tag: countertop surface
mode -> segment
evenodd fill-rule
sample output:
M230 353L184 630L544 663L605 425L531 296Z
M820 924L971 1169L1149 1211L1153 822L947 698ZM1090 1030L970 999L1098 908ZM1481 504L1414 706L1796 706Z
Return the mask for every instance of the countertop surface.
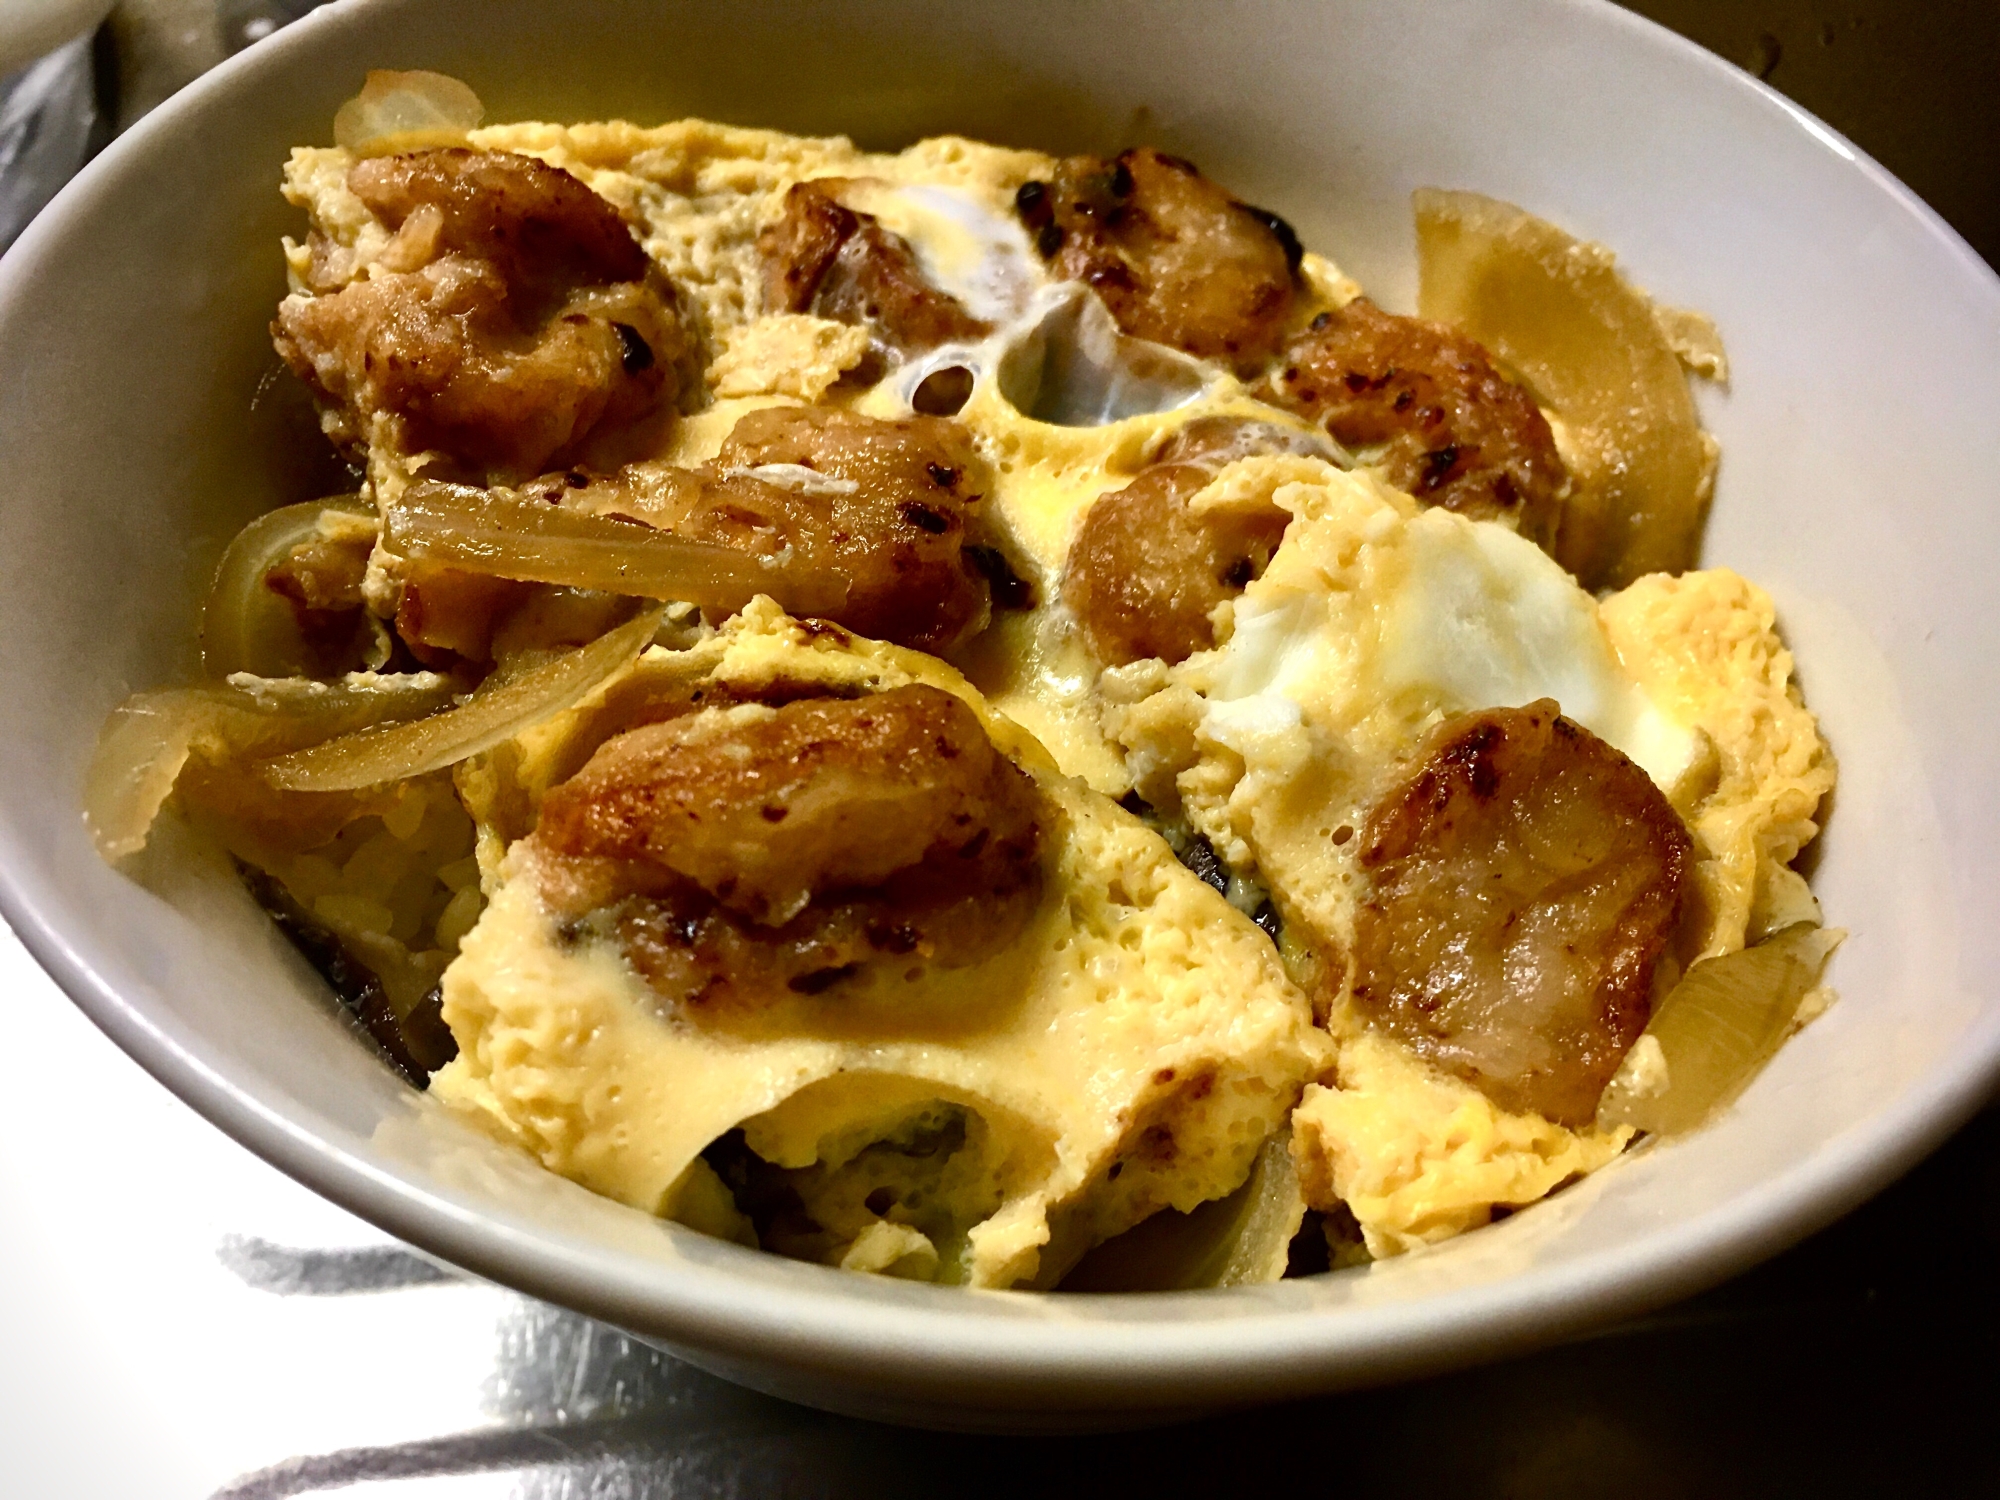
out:
M1846 1220L1734 1282L1657 1315L1531 1356L1414 1384L1129 1435L1059 1440L965 1438L898 1431L807 1411L732 1388L593 1321L439 1269L255 1159L181 1105L90 1026L0 926L0 1006L15 1053L0 1192L0 1496L33 1497L509 1496L535 1500L1022 1493L1338 1490L1397 1495L1685 1497L1992 1493L2000 1353L2000 1110L1990 1108L1912 1175ZM1989 89L2000 54L2000 5L1640 0L1634 7L1764 76L1852 136L1925 196L1991 261L2000 257L2000 122ZM126 0L99 43L105 113L121 126L228 50L274 27L300 0Z

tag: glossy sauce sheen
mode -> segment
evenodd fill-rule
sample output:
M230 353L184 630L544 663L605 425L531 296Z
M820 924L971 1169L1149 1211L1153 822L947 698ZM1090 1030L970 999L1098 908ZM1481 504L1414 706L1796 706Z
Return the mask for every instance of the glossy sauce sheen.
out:
M990 696L994 738L1019 753L1008 718L1044 738L1060 768L1115 796L1140 784L1171 836L1210 850L1225 901L1216 932L1272 946L1245 916L1266 892L1291 949L1326 949L1290 974L1338 1060L1321 1073L1317 1161L1408 1165L1411 1208L1350 1182L1316 1208L1350 1206L1374 1253L1390 1253L1603 1164L1624 1141L1587 1128L1598 1085L1642 1024L1692 860L1674 807L1698 808L1712 733L1632 680L1642 657L1608 642L1598 603L1542 551L1568 483L1535 402L1467 337L1377 310L1277 220L1161 152L1058 160L948 139L882 157L828 143L691 125L540 149L647 227L646 243L698 313L716 404L692 400L642 464L588 460L534 483L550 504L632 519L839 581L839 604L786 607L953 660ZM1051 823L1023 843L1000 797L949 813L927 803L975 742L891 735L880 788L829 748L853 741L843 714L901 714L876 678L801 702L799 681L713 685L700 708L663 691L660 722L614 738L548 801L447 1008L471 1039L453 1077L505 1113L529 1101L504 1058L510 1032L560 1053L559 1015L515 982L516 963L636 1007L631 1057L578 1062L576 1119L534 1149L635 1202L655 1202L689 1152L775 1103L714 1097L714 1115L651 1122L673 1149L613 1162L593 1077L623 1076L657 1042L648 1018L743 1037L806 1056L826 1028L885 1024L871 1048L1013 993L1001 971L1037 951L1108 974L1110 911L1152 957L1118 982L1133 997L1166 980L1181 933L1129 877L1037 888L1068 836ZM1192 1138L1147 1156L1153 1123L1135 1114L1093 1123L1139 1141L1049 1221L1064 1249L1029 1273L1011 1250L979 1250L974 1280L1048 1275L1077 1242L1072 1212L1115 1223L1142 1159L1184 1180ZM883 1223L869 1193L841 1199L842 1146L820 1162L813 1232L766 1243L860 1269L887 1270L917 1219ZM745 1135L769 1166L807 1171L816 1103L800 1102L791 1145ZM1447 1120L1497 1110L1478 1161L1434 1153ZM1449 755L1422 740L1441 715L1468 712L1484 738ZM962 1251L958 1218L923 1229L941 1269ZM808 621L798 650L879 648ZM714 204L666 194L729 161ZM845 1103L894 1133L896 1104L861 1093ZM1145 1077L1227 1078L1223 1056ZM859 810L853 825L816 821L816 800ZM986 838L932 837L963 812ZM1074 827L1124 815L1072 804ZM966 1153L999 1116L950 1137ZM1015 897L1041 913L1011 937ZM1075 1060L1108 1082L1111 1053ZM968 1187L965 1214L998 1212ZM723 795L728 763L753 778ZM1214 1156L1210 1185L1238 1168Z
M1442 724L1416 773L1375 807L1368 820L1360 863L1374 881L1357 919L1355 1002L1423 1056L1480 1087L1505 1108L1534 1110L1561 1124L1587 1124L1604 1086L1650 1016L1655 968L1679 920L1691 845L1679 818L1643 771L1543 700L1524 709L1470 713Z

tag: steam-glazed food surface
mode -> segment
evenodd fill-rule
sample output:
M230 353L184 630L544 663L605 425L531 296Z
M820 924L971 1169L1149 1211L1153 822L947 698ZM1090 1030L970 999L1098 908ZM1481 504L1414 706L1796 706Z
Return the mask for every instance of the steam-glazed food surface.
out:
M295 498L232 543L203 612L203 682L139 694L111 718L88 778L86 817L107 859L134 853L164 810L220 845L410 1082L577 1183L714 1236L846 1269L986 1288L1174 1289L1336 1270L1471 1230L1612 1162L1639 1134L1696 1128L1744 1086L1778 1039L1826 1006L1819 973L1836 941L1795 862L1835 778L1765 594L1728 570L1694 568L1716 457L1687 387L1725 368L1714 330L1633 288L1606 251L1522 210L1465 192L1417 195L1422 317L1382 309L1273 211L1155 148L1059 157L944 137L896 153L704 122L480 125L471 91L427 74L375 74L325 145L295 150L282 189L303 216L272 338L356 472L352 494Z
M1524 708L1462 714L1441 724L1409 780L1376 803L1362 829L1359 862L1373 889L1357 910L1354 958L1356 1007L1418 1052L1507 1105L1574 1126L1590 1122L1604 1088L1649 1018L1655 971L1680 916L1690 840L1669 802L1644 771L1585 728L1561 717L1551 699Z
M1476 341L1438 324L1385 313L1363 296L1322 314L1282 351L1281 366L1263 390L1267 400L1319 422L1333 438L1353 451L1377 452L1388 482L1423 500L1482 519L1509 519L1525 534L1545 544L1552 540L1567 477L1548 422L1523 389L1503 376Z
M554 1168L646 1210L699 1218L729 1203L728 1231L759 1243L775 1235L832 1263L984 1286L1052 1285L1087 1248L1162 1208L1186 1209L1235 1189L1325 1055L1326 1042L1267 939L1126 814L1044 767L1025 768L991 740L975 693L932 659L837 642L761 607L684 653L650 652L590 703L540 728L514 770L491 769L473 804L512 797L609 725L713 695L740 701L613 734L576 773L543 793L535 830L499 861L496 894L445 979L442 1010L464 1050L432 1087L485 1114ZM784 844L754 838L759 823L797 832Z
M323 235L316 236L306 265L306 283L317 295L287 297L273 326L280 352L328 401L328 431L356 450L382 440L378 422L399 429L391 441L412 451L437 449L478 472L528 474L577 449L599 427L617 427L676 399L688 342L675 293L610 206L571 176L527 155L438 149L360 161L348 172L346 186L391 237L363 279L348 279L347 253Z

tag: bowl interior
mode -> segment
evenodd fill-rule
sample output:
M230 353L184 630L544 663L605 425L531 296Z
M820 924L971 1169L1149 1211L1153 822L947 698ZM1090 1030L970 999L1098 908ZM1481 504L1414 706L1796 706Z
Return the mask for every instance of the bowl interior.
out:
M814 1401L923 1420L967 1420L969 1410L1134 1411L1305 1392L1464 1360L1692 1290L1822 1223L1915 1159L1982 1098L2000 1052L1993 922L2000 669L1978 638L2000 542L2000 284L1929 212L1826 129L1709 56L1603 3L1355 0L1210 6L1035 0L981 6L608 3L564 8L520 0L351 0L322 11L200 82L106 152L0 265L1 634L0 897L21 935L94 1018L196 1108L289 1171L402 1236L481 1272L621 1322L737 1376ZM331 114L371 66L439 68L471 81L494 119L706 116L893 144L945 130L1056 150L1158 143L1278 212L1395 308L1414 294L1407 193L1422 184L1469 187L1513 200L1605 244L1660 299L1714 314L1731 349L1733 388L1703 397L1725 455L1706 556L1769 587L1843 774L1814 877L1830 920L1853 931L1833 970L1841 1002L1786 1048L1727 1118L1694 1138L1640 1151L1546 1205L1432 1252L1350 1273L1240 1292L1126 1299L966 1296L780 1262L665 1226L552 1178L398 1084L221 866L169 836L130 878L97 862L76 813L80 772L103 714L123 695L191 672L195 600L226 538L256 511L339 485L301 394L271 353L266 326L284 285L277 238L303 227L275 190L287 147L329 139Z

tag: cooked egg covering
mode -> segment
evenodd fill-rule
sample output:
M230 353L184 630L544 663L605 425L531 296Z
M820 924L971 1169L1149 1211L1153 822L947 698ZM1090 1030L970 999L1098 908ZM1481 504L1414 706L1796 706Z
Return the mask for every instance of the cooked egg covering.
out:
M1682 875L1652 986L1819 915L1793 869L1835 776L1763 592L1727 570L1638 573L1618 547L1621 494L1644 495L1645 565L1685 568L1714 467L1681 371L1722 369L1719 341L1623 282L1607 253L1488 199L1424 197L1425 293L1455 328L1391 317L1278 221L1155 151L1099 163L941 137L897 153L708 123L474 126L478 101L432 88L414 136L389 82L372 106L398 132L293 152L283 188L313 227L288 253L281 347L321 393L327 431L365 463L378 540L354 516L315 518L320 575L343 545L379 676L392 630L427 663L478 667L495 732L423 767L434 802L446 763L478 833L477 883L461 841L402 811L259 866L326 922L361 912L376 946L421 953L424 980L443 963L442 1018L459 1050L431 1087L564 1175L640 1209L783 1253L853 1269L984 1287L1052 1287L1089 1250L1159 1212L1186 1213L1268 1178L1289 1234L1298 1200L1319 1213L1336 1263L1411 1250L1477 1226L1615 1158L1634 1128L1512 1096L1399 1033L1356 969L1381 874L1379 824L1453 726L1483 712L1569 735L1652 799L1661 859ZM615 925L553 896L573 876L537 832L542 807L622 734L674 719L723 737L805 702L853 703L917 686L952 694L1033 788L1040 838L1033 908L998 952L835 965L745 1003L702 1004L655 980ZM914 527L891 581L922 567L957 612L908 650L826 623L786 578L801 557L851 557L856 527ZM517 329L493 290L521 267L404 181L446 167L395 152L469 150L449 171L474 184L501 152L533 160L487 192L499 217L551 212L589 231L529 280L547 326ZM823 528L736 566L734 593L681 594L638 659L617 540L702 520L693 549L649 535L656 577L694 576L784 501ZM418 526L506 512L549 532L543 571L493 572L475 535L441 564L406 543ZM378 310L420 354L478 346L449 402L414 401L362 350ZM886 470L825 459L870 421L924 446L909 505L841 510ZM1646 357L1643 393L1601 390L1603 308ZM393 913L391 881L356 901L346 864L401 872L449 917ZM1535 286L1549 336L1509 328L1477 290ZM533 719L497 711L540 673L552 684ZM315 574L292 564L285 586L319 605ZM792 444L744 457L747 431ZM1247 1256L1280 1275L1284 1244ZM326 316L351 291L351 324Z
M1763 913L1791 889L1790 860L1816 829L1811 817L1834 779L1831 759L1796 691L1766 596L1726 569L1646 578L1600 604L1543 551L1502 527L1419 506L1366 474L1290 458L1246 460L1224 471L1193 505L1228 503L1234 490L1262 490L1294 518L1268 570L1232 604L1225 642L1170 669L1153 662L1113 673L1111 724L1148 799L1181 810L1239 876L1271 890L1290 919L1351 953L1358 907L1369 884L1359 858L1369 811L1447 715L1549 699L1644 770L1693 832L1695 890L1680 942L1687 959L1731 951L1773 929ZM1441 1075L1361 1019L1351 1004L1352 973L1335 973L1321 991L1341 1059L1325 1084L1310 1088L1295 1117L1295 1151L1315 1206L1345 1205L1376 1255L1409 1249L1484 1222L1493 1206L1526 1204L1616 1156L1632 1132L1568 1127L1496 1105L1471 1084Z
M1234 1190L1326 1056L1326 1042L1265 935L1177 861L1163 840L1107 801L1057 774L1027 737L988 711L965 681L935 660L806 627L761 604L688 651L653 650L596 697L460 774L481 828L493 897L444 980L443 1010L462 1051L432 1084L441 1097L481 1114L555 1170L634 1206L754 1239L716 1175L753 1168L797 1197L784 1248L850 1267L987 1287L1052 1284L1086 1248L1166 1206L1184 1211ZM508 843L553 771L574 764L578 745L668 692L708 691L751 702L775 688L850 696L922 682L962 696L1034 777L1045 810L1045 888L1028 926L1002 953L968 968L932 972L917 958L866 978L728 1013L668 1004L612 942L578 939L543 902L532 840ZM734 1158L702 1153L733 1131Z

